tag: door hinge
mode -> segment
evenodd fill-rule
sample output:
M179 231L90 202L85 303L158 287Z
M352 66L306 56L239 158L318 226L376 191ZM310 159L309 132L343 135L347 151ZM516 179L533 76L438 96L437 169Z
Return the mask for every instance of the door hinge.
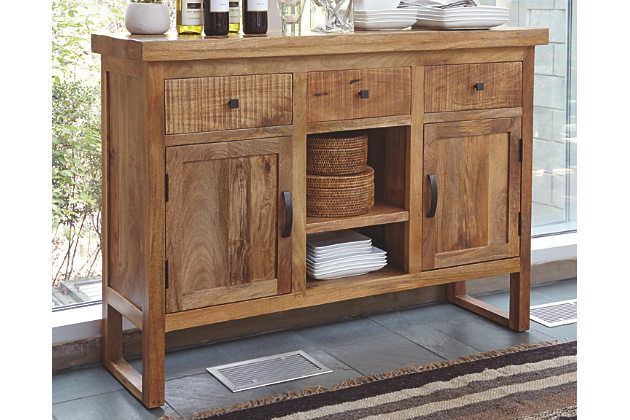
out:
M519 142L519 162L523 163L523 150L524 146L523 139L520 139Z
M164 262L164 268L165 272L164 276L165 280L165 289L168 289L169 287L169 266L167 258Z
M167 174L165 174L165 202L168 202L169 200L169 175Z
M522 214L520 211L518 214L518 236L521 236L522 234Z

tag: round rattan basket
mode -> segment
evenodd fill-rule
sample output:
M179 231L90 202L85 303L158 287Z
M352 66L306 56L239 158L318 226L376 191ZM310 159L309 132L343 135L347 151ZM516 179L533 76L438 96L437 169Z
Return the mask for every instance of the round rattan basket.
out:
M374 170L368 166L366 170L361 173L353 175L333 176L307 175L307 215L314 217L339 217L354 216L366 213L374 206Z
M332 134L309 136L307 143L307 173L314 175L343 175L358 174L365 171L367 167L368 153L368 136L364 133L358 133L342 132Z

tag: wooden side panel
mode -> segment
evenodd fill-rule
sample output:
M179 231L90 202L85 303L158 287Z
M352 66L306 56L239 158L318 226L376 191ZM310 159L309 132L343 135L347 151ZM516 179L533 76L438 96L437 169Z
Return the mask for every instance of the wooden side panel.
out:
M423 246L425 260L422 266L425 270L517 256L519 252L518 219L520 196L520 166L518 148L520 137L520 118L513 118L426 125L425 133L425 177L436 175L438 191L437 210L434 217L425 217ZM427 187L425 197L425 212L430 208L431 192Z
M280 201L281 191L291 191L290 139L282 138L176 147L167 150L167 166L169 177L169 200L167 204L167 255L169 267L168 311L171 312L289 292L291 281L290 239L281 237L279 232L284 222L284 204Z
M425 112L438 112L498 108L509 108L521 106L522 90L522 62L508 62L506 63L492 63L427 66L425 70ZM477 83L483 83L484 89L479 91L473 87Z
M108 203L104 215L107 227L106 231L107 281L109 286L141 309L145 292L143 286L148 279L147 267L144 263L148 255L146 247L148 199L149 193L147 179L148 163L147 146L141 129L141 125L137 123L141 118L143 108L141 79L121 74L109 72L107 78L108 96L106 112L108 140L104 166L106 181L104 194Z
M361 70L323 71L308 73L307 101L308 105L308 122L343 120L362 118L401 115L409 115L411 103L411 68L407 67L389 68ZM368 91L369 97L361 98L358 93L363 90Z
M166 134L177 134L288 125L292 122L292 74L271 74L269 75L256 75L175 79L165 80L165 104ZM229 101L238 98L238 108L230 108Z

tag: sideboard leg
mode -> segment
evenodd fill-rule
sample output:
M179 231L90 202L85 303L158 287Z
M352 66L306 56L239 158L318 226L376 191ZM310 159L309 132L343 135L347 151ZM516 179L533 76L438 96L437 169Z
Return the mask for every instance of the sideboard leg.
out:
M522 332L528 330L530 326L530 271L528 266L519 272L510 274L510 303L509 328L515 331Z
M122 326L122 315L110 305L104 303L103 308L102 328L101 347L101 355L103 363L112 362L123 357Z
M165 401L164 374L165 360L165 339L164 324L152 319L151 313L144 312L144 325L142 335L142 402L148 408L156 408L162 406Z

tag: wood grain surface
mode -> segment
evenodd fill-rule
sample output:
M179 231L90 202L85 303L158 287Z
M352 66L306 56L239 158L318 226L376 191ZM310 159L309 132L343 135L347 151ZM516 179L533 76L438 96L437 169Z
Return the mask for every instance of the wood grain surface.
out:
M166 134L178 134L287 125L292 122L292 76L288 74L274 74L270 75L255 75L220 77L189 78L168 80L165 83ZM238 108L230 108L229 103L233 98L239 101Z
M464 31L430 31L422 30L400 31L358 31L351 34L325 34L307 33L302 36L292 37L283 36L279 33L270 33L265 36L255 36L205 37L198 39L179 37L175 34L152 36L135 36L127 34L92 34L92 51L101 54L146 61L207 60L217 60L236 58L287 57L322 55L344 55L360 53L372 53L396 51L426 51L508 47L524 47L547 44L549 37L547 28L497 28L492 30Z
M434 217L425 217L423 223L423 266L425 270L511 257L519 256L518 215L520 204L520 166L518 149L521 132L520 118L430 124L425 127L425 148L424 163L425 183L429 174L437 176L438 193L437 210ZM431 200L431 191L427 184L425 188L425 214Z
M425 71L425 113L496 108L512 108L521 106L522 90L522 62L512 62L510 63L494 63L426 66ZM480 91L475 90L474 85L477 83L484 83L484 89Z
M290 138L277 138L175 147L167 150L167 165L169 177L169 200L167 204L167 256L169 263L169 288L167 292L167 311L171 312L276 294L280 283L291 282L290 249L281 244L290 243L290 238L282 238L277 234L284 221L284 209L279 201L282 191L290 191Z
M410 114L411 94L411 71L409 67L389 68L358 70L308 72L307 96L308 106L308 122L343 120L400 115L406 115ZM369 91L369 98L362 98L358 95L361 90Z

